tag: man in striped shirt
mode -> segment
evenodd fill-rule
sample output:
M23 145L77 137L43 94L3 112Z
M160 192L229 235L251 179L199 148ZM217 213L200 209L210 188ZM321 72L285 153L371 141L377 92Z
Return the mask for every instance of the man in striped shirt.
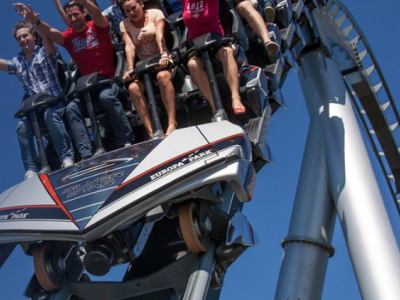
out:
M33 33L33 26L25 20L18 22L14 27L13 34L16 39L18 44L22 51L15 57L9 60L0 59L0 70L8 73L11 75L16 75L27 97L32 96L38 93L44 93L56 96L60 96L62 90L58 79L57 62L57 50L53 43L47 38L43 38L43 46L41 47L35 44L36 39ZM58 105L46 109L44 113L44 120L48 129L55 148L63 168L70 166L74 163L74 153L71 141L66 130L61 114L64 107L61 101ZM25 180L37 174L37 160L34 142L32 125L28 116L20 120L17 127L17 135L21 151L21 155L25 170Z
M116 0L110 0L110 1L112 5L110 6L102 12L103 16L104 16L108 19L110 26L110 31L112 35L112 36L116 35L120 36L120 27L119 27L121 20L122 22L125 18L125 14L124 13L118 5Z

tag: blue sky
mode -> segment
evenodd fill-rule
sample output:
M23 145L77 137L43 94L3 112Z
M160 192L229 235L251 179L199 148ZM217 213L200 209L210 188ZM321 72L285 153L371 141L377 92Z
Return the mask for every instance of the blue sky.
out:
M292 71L283 90L288 110L279 110L272 118L268 136L268 142L273 152L275 165L266 166L259 174L253 201L245 205L244 212L260 237L261 245L247 250L228 271L221 298L223 300L254 299L273 299L283 253L280 243L287 234L297 183L309 121L305 105L296 74ZM384 5L375 0L349 0L343 1L352 13L363 30L381 66L393 96L397 103L400 96L400 85L398 81L400 62L398 51L400 44L397 35L399 27L397 19L400 8L399 1L386 1ZM23 179L24 170L20 159L15 130L17 121L11 118L18 108L23 94L16 78L0 72L0 86L3 105L0 114L1 125L0 138L3 145L0 149L3 171L0 183L0 192ZM339 222L337 222L333 244L336 250L335 256L330 258L322 300L344 299L357 300L361 299ZM0 283L1 299L10 300L24 299L22 294L33 272L32 259L23 255L19 248L0 271ZM3 45L0 52L0 57L5 59L15 56L19 49L12 35L12 27L19 19L12 6L13 1L1 0L0 5L0 39ZM65 28L58 16L51 0L31 0L30 2L43 19L58 29ZM381 188L397 238L399 238L399 219L386 188L383 184ZM99 0L99 4L103 9L109 5L109 1ZM111 280L117 279L117 275L113 274L106 279ZM382 182L381 174L377 171L378 180Z

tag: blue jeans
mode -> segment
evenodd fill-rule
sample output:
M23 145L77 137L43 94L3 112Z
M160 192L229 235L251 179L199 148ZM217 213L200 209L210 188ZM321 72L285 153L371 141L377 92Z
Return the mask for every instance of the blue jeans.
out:
M46 126L49 131L55 149L61 163L67 158L72 159L74 158L74 151L68 134L61 116L64 107L61 103L56 106L46 109L44 115L44 119ZM26 171L30 170L35 171L37 170L37 157L34 142L34 136L32 124L29 118L23 118L18 122L17 129L17 135L20 147L22 160Z
M32 125L30 120L26 118L22 118L18 123L17 128L17 135L21 153L21 157L25 170L26 171L31 170L37 172L37 158L36 151L34 143L34 137Z
M110 123L118 146L122 146L132 141L133 137L132 129L121 104L117 97L119 87L115 83L114 85L104 88L100 93L99 98L99 102L106 114ZM81 157L86 157L91 155L92 149L91 142L87 132L84 119L80 107L80 99L75 99L68 104L66 112L68 121L70 125L74 140Z

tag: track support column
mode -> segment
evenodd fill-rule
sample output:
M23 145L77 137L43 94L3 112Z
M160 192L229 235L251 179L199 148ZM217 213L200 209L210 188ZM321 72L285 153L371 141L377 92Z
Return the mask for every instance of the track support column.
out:
M330 244L332 239L335 221L335 209L329 193L327 169L325 162L325 153L320 122L317 116L311 117L311 121L296 194L288 236L283 242L284 254L276 292L275 300L302 299L314 300L321 299L327 266L329 258L333 253L333 249Z
M367 152L351 103L350 97L345 87L342 75L336 63L320 51L303 56L299 76L305 98L312 121L311 126L318 124L322 134L322 140L327 171L327 185L338 215L361 293L364 300L383 299L398 299L400 294L400 253ZM285 299L317 299L306 296L302 296L300 287L295 295ZM304 219L312 219L318 217L316 210L303 211L307 215ZM307 271L321 267L317 265L307 267ZM297 271L298 278L309 275ZM302 212L295 210L292 219ZM298 256L301 261L307 258ZM312 120L318 117L318 123ZM286 257L286 252L284 261L291 259Z

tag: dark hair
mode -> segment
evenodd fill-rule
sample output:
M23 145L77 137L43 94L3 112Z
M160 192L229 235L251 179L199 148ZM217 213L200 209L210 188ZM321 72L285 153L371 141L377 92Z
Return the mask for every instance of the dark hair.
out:
M17 22L14 26L13 31L13 35L15 39L16 37L17 31L23 28L27 28L31 34L35 37L35 44L41 46L43 46L42 39L37 33L34 29L33 25L31 23L24 19Z
M69 0L71 1L66 2L63 7L65 13L66 11L66 9L72 7L76 6L81 10L79 11L83 11L84 10L84 6L80 4L76 3L72 4L70 3L74 1L73 0ZM100 8L96 0L90 0L97 6L100 10Z
M27 28L32 35L33 33L33 25L26 20L20 20L14 25L13 30L13 34L14 38L16 38L16 34L18 30L23 28Z
M63 5L64 12L66 12L66 9L69 8L77 6L81 12L84 10L84 6L80 4L76 3L70 4L75 1L72 0L67 2Z
M117 3L120 8L122 12L124 12L123 7L122 7L124 3L129 1L131 0L117 0ZM139 4L143 4L144 0L134 0Z

